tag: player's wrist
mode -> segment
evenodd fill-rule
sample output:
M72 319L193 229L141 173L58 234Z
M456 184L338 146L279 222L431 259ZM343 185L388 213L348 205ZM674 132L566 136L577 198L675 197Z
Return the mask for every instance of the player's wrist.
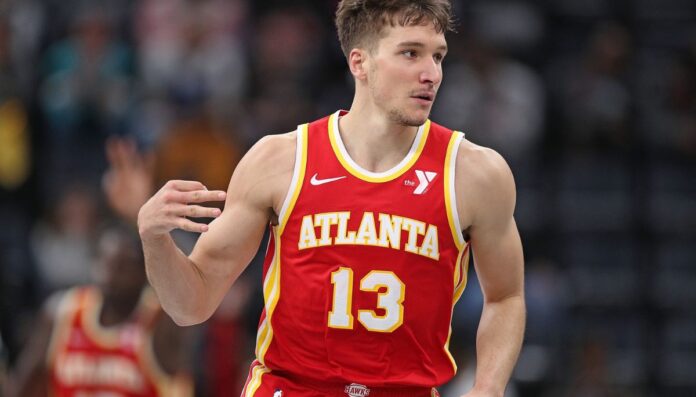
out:
M471 391L466 397L503 397L505 390L505 386L501 387L497 385L489 384L481 384L477 383Z
M138 230L140 237L141 241L145 244L150 245L161 245L167 242L170 238L169 232L164 232L164 233L152 231L147 229L139 228Z

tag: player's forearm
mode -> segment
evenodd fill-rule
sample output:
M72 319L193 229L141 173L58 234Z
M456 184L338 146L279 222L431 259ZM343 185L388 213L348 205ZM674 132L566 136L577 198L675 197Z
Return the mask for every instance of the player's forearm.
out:
M163 308L179 326L196 324L206 320L209 316L206 301L206 285L199 269L176 245L169 234L142 238L146 269L148 280L155 290Z
M474 390L479 391L488 396L502 397L520 352L524 333L526 315L524 297L519 294L496 302L485 302L477 335L477 360L476 377Z

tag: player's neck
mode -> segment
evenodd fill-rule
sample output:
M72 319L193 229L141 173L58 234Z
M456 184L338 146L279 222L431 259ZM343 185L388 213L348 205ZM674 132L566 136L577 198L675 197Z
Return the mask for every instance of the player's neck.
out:
M133 314L139 302L139 298L134 298L126 300L104 299L99 316L99 321L101 325L107 327L117 325L129 319Z
M394 123L386 116L359 106L354 103L349 113L339 119L339 133L348 153L357 164L366 169L373 172L382 172L390 169L397 164L406 156L410 149L417 133L418 127L405 126Z

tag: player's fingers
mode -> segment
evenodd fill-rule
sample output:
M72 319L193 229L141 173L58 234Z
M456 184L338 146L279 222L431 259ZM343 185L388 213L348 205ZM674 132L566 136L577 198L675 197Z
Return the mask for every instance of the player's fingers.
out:
M141 162L137 147L135 141L131 139L120 139L120 154L121 160L125 162L124 165L130 168L138 168Z
M116 137L109 137L106 143L106 152L108 161L112 168L121 169L124 165L121 153L122 150L121 147L122 146L121 139Z
M202 190L207 192L207 189L202 183L197 181L183 180L171 180L166 183L165 187L166 186L172 188L175 190L186 192Z
M198 203L218 201L224 201L226 197L226 193L224 191L216 190L212 191L202 190L197 190L188 192L180 193L183 199L182 202L189 203Z
M177 228L187 231L194 232L205 232L209 229L207 224L197 223L190 220L186 218L180 218L177 222Z
M107 157L111 166L115 169L125 171L139 166L140 161L135 142L131 139L118 137L110 137L106 145Z
M172 211L173 215L190 217L197 218L213 218L217 217L221 214L221 210L218 208L213 208L196 205L181 205L179 206L173 207Z
M156 158L153 152L147 152L142 155L142 156L141 160L143 168L143 170L150 174L153 174L154 172Z

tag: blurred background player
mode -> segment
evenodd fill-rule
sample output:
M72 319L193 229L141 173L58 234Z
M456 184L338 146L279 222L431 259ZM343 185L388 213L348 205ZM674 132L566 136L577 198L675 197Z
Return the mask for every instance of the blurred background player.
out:
M163 313L153 292L147 287L142 252L137 237L128 226L116 224L104 229L98 240L98 257L94 272L96 283L90 286L80 286L55 294L48 299L29 343L21 355L8 391L8 397L39 397L49 396L64 397L91 396L146 397L185 397L193 395L184 333Z

